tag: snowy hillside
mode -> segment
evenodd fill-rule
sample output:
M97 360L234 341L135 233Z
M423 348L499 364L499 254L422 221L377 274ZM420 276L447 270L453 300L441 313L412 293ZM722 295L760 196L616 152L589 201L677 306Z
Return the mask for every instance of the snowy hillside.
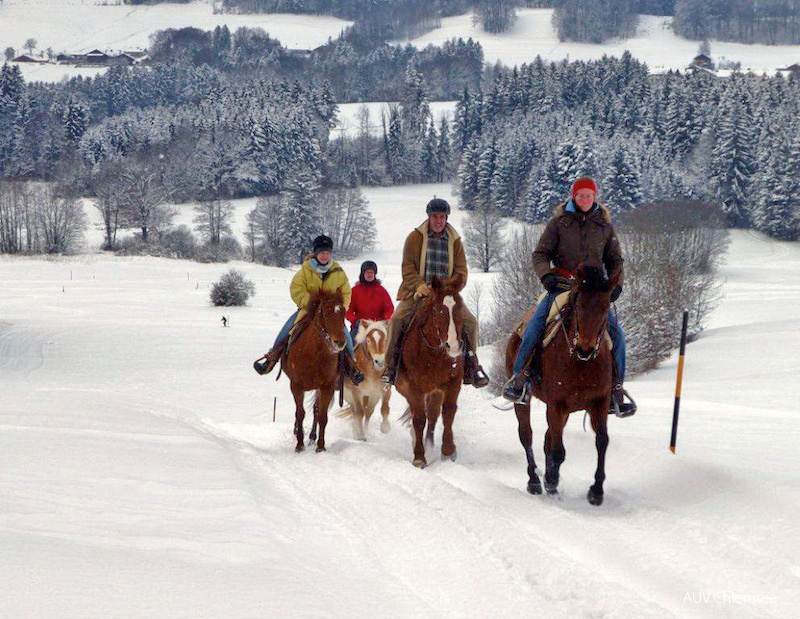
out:
M509 30L501 34L486 33L472 23L472 14L444 18L440 27L410 42L419 49L429 44L440 45L453 37L473 38L483 46L486 61L492 63L500 61L509 66L530 62L538 55L547 61L573 60L598 60L604 55L620 56L625 50L630 50L634 57L646 63L654 73L686 68L698 53L699 43L676 36L671 29L671 17L641 16L636 35L623 41L612 41L599 45L559 41L552 23L552 9L521 9L516 24ZM732 61L740 61L743 70L763 71L770 72L800 61L800 45L750 45L710 40L712 58L717 62L723 58Z
M470 388L464 390L454 426L460 459L418 470L411 466L409 432L396 424L387 436L373 430L368 444L353 441L347 423L335 418L328 427L328 453L293 453L291 400L286 379L257 377L250 363L265 351L291 307L286 288L292 271L239 263L259 289L250 307L222 310L208 306L208 285L230 266L143 258L114 258L98 254L69 258L0 258L0 538L4 617L164 616L208 617L788 617L798 605L800 543L796 525L800 499L797 351L800 347L800 247L736 230L724 274L726 296L703 337L688 347L677 456L667 452L676 360L629 383L641 409L635 418L611 421L605 504L597 509L584 500L594 469L594 439L575 414L567 429L561 500L526 495L524 459L513 417ZM365 190L378 219L379 247L374 254L387 287L396 289L403 236L423 219L423 206L432 193L450 198L448 185ZM535 455L542 460L543 409L535 407ZM767 601L725 602L725 596L770 596ZM404 407L395 395L392 415L395 420ZM361 259L343 265L354 277ZM229 329L219 325L223 313L231 319ZM277 422L272 422L273 398L277 398Z
M195 2L187 4L125 5L103 5L86 2L34 0L0 3L0 41L3 47L12 46L21 54L24 42L30 37L36 39L39 51L50 47L56 52L80 53L96 48L117 50L146 48L151 34L161 29L193 26L208 31L219 25L227 25L232 30L245 26L262 28L288 48L311 49L325 43L329 37L335 37L352 22L328 16L295 15L285 14L255 15L214 14L212 4L207 2Z

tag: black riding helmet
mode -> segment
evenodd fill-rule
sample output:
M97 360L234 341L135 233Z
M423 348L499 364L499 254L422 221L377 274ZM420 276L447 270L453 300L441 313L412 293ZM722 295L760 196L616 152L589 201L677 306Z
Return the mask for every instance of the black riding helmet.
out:
M331 238L325 235L320 235L314 239L313 244L313 253L315 257L319 252L324 251L333 251L333 242Z
M362 283L367 283L364 276L366 270L373 270L376 276L377 276L378 269L377 265L374 261L368 260L362 263L360 270L359 281ZM376 278L373 282L380 282Z
M426 214L437 213L441 213L445 214L449 216L451 210L449 204L446 200L439 198L434 198L430 200L426 207Z

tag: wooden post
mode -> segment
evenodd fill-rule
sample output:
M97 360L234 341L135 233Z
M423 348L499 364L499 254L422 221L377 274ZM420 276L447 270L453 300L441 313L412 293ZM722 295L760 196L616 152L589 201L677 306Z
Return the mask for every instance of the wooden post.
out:
M276 420L276 410L277 398L278 397L274 396L273 407L273 424Z
M670 445L670 450L674 455L676 446L677 432L683 371L686 341L687 337L688 320L689 315L687 310L684 310L683 317L678 366L677 373L676 387L672 427Z

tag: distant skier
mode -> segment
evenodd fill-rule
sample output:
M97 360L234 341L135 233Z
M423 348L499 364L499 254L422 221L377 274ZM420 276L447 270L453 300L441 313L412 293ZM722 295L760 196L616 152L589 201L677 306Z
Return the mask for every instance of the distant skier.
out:
M222 325L223 327L227 327L228 320L224 315L221 320L222 321Z

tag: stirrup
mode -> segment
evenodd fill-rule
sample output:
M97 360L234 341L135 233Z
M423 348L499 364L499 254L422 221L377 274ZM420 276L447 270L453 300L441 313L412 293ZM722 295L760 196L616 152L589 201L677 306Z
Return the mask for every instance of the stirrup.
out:
M531 393L529 378L525 375L525 380L520 389L516 384L517 375L510 378L504 385L502 395L506 399L517 404L527 405L530 401ZM520 374L519 376L524 376L524 374Z
M621 389L623 400L622 407L612 393L611 411L617 418L626 418L634 415L638 409L636 402L625 389ZM624 400L626 396L630 402L625 404Z
M474 370L472 374L472 383L475 388L483 388L489 385L490 381L488 376L479 364Z

